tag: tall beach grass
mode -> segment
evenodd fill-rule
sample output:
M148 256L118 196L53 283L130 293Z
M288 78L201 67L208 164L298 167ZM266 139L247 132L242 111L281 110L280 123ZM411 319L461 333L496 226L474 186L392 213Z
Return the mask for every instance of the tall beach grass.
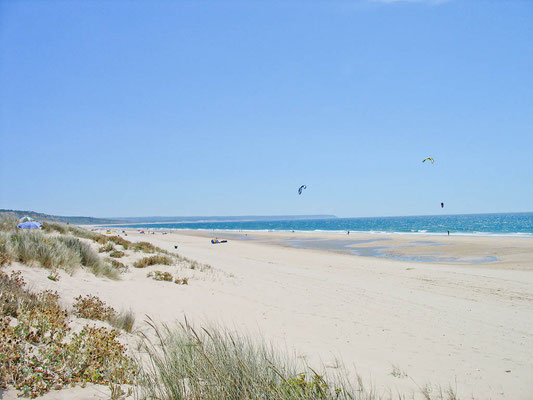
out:
M235 334L224 328L195 329L186 322L172 326L156 324L151 319L147 322L152 330L142 335L141 352L137 359L136 399L190 400L375 400L404 400L418 398L429 400L459 400L457 393L450 387L446 391L437 386L420 387L418 392L405 395L388 391L378 391L370 385L366 385L360 376L350 377L345 370L340 366L331 373L320 374L314 369L279 351L264 341L240 334Z
M141 399L195 400L218 400L222 399L241 400L312 400L341 399L372 400L378 398L372 390L367 390L359 379L353 386L345 375L327 376L320 375L310 368L298 364L295 360L285 356L264 342L253 340L249 337L232 333L224 329L206 329L196 330L186 323L175 326L159 325L149 322L156 339L152 340L146 334L143 338L142 349L145 359L138 359L137 397Z
M19 230L15 231L0 231L0 263L5 264L11 261L17 261L26 264L36 264L48 269L62 269L70 273L80 266L86 267L88 270L96 275L103 275L115 279L119 277L119 272L109 264L105 263L91 247L86 243L77 238L70 236L49 236L37 231L26 231Z

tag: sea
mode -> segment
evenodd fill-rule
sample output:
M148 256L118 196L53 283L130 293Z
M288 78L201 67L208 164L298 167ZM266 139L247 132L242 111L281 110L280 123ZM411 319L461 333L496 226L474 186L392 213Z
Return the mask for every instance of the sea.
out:
M222 221L177 222L120 224L119 227L143 229L162 229L205 230L214 231L218 230L241 231L320 232L334 232L345 233L349 231L355 233L370 233L429 234L441 235L449 233L455 235L489 235L533 237L533 211L523 213L507 213L417 216L343 218L262 220Z

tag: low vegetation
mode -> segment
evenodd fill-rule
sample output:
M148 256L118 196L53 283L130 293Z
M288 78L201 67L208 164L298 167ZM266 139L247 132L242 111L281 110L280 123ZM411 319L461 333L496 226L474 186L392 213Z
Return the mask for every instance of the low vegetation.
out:
M124 330L128 332L132 331L135 320L133 313L131 311L118 313L115 309L109 306L97 296L87 295L84 297L80 296L76 297L73 305L74 311L74 315L80 318L83 318L102 321L110 323L115 328Z
M0 271L0 352L0 387L5 389L9 385L20 391L21 395L34 398L51 390L58 390L68 385L91 383L110 385L116 389L117 385L133 383L134 371L132 360L126 355L124 346L117 340L118 331L105 328L97 328L85 325L79 333L71 333L68 314L59 304L57 293L47 291L35 294L26 289L20 274L14 273L10 276Z
M118 250L114 250L110 252L109 256L113 258L121 258L126 254L123 252Z
M168 281L172 282L173 280L173 275L168 272L156 271L152 271L147 274L147 277L151 277L153 280L162 281Z
M188 278L174 278L172 274L168 272L165 272L157 270L156 271L152 271L147 274L147 277L154 279L152 280L163 281L174 282L174 283L182 285L188 285Z
M133 266L137 268L143 268L154 265L171 265L173 264L173 260L171 257L162 255L155 255L153 256L145 257L133 263Z

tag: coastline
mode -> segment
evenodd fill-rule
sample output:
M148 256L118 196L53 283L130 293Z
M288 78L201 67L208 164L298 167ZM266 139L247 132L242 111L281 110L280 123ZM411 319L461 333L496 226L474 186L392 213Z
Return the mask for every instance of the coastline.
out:
M183 235L234 240L255 241L263 244L304 249L312 251L323 251L327 253L342 253L363 258L375 258L403 262L460 265L478 265L490 268L507 268L533 270L533 236L493 235L442 235L427 233L406 233L350 232L350 234L328 231L259 231L255 230L163 229L145 228L145 234L140 234L139 230L131 228L109 228L113 234L119 234L124 230L130 234L137 234L148 239L153 236ZM92 227L104 234L108 229ZM299 240L306 241L297 246L292 243Z
M101 228L119 228L163 230L182 230L252 232L277 232L281 233L294 232L311 233L309 232L340 234L349 232L357 234L415 234L467 236L533 237L533 212L514 213L438 215L386 217L336 218L321 218L277 219L273 217L269 219L244 219L244 217L230 217L226 220L211 220L207 217L201 220L179 220L175 222L165 221L135 222L115 224L95 225Z

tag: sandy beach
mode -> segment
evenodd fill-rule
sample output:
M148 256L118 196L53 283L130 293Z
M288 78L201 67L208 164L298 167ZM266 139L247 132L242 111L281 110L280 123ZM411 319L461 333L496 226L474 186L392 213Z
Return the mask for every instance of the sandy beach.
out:
M132 309L139 324L148 316L164 323L186 318L198 325L221 324L237 331L261 336L314 366L324 365L333 372L342 362L351 373L358 373L380 393L400 393L417 399L420 387L429 383L446 389L450 384L461 398L492 399L531 399L533 393L533 238L405 235L350 235L349 240L356 244L346 244L347 235L302 233L254 233L216 232L219 239L227 238L228 243L212 245L210 232L176 231L141 234L129 229L127 239L134 241L148 241L162 248L211 266L208 272L189 271L189 285L181 286L146 279L147 272L156 268L181 273L175 266L156 266L143 269L132 268L118 282L79 271L72 276L64 274L57 283L44 278L47 271L18 265L32 288L58 290L67 306L75 296L89 294L98 296L117 309ZM455 263L410 261L388 258L382 255L391 256L414 257L418 256L453 257ZM370 247L381 246L381 256L359 256L349 252L350 248ZM295 241L327 243L327 249L294 248ZM493 256L498 261L478 262L480 257Z

